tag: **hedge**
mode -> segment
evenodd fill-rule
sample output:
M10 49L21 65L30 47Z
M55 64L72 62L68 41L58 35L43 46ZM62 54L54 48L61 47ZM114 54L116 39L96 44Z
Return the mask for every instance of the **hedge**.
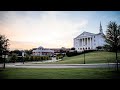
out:
M65 54L69 57L79 55L85 53L96 51L97 50L84 50L86 51L78 52L76 51L72 52L68 52Z
M19 57L15 58L13 56L9 56L9 57L7 60L6 58L6 62L10 63L9 62L15 63L16 62L23 62L23 60L24 58L24 61L42 61L47 60L51 60L53 59L49 56L26 56L23 58L23 57ZM2 63L2 60L1 61Z

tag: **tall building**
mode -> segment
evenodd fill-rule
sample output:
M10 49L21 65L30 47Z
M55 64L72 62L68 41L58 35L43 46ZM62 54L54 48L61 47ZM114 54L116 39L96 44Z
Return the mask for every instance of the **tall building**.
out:
M96 48L96 47L100 46L104 46L105 42L105 40L103 36L104 36L103 29L102 28L101 21L100 24L99 33L97 34L92 33L88 32L84 32L75 38L74 39L74 46L76 50L80 52L84 50L95 50Z

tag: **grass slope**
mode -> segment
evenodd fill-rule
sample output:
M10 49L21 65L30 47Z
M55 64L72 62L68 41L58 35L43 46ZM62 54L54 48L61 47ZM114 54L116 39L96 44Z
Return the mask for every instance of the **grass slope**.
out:
M115 53L113 52L97 51L93 52L87 53L85 55L85 60L87 64L92 63L109 63L107 62L111 63L114 63L115 61ZM61 61L56 62L52 62L53 65L53 63L60 64L83 64L84 62L84 54L81 54L81 55L70 57L63 57L65 58ZM120 61L120 53L118 53L118 58Z

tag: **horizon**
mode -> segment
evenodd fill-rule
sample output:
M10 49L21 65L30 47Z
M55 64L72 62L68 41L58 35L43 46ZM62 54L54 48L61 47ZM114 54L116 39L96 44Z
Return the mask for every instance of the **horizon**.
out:
M63 47L68 48L72 48L73 46L73 39L79 35L84 31L92 33L99 33L99 29L100 23L101 21L101 23L104 35L107 29L107 26L110 21L114 21L118 24L120 25L120 11L0 11L0 34L5 35L10 41L10 47L9 45L10 50L16 50L14 49L23 50L28 50L33 48L37 48L40 46L44 47L45 48L59 48Z

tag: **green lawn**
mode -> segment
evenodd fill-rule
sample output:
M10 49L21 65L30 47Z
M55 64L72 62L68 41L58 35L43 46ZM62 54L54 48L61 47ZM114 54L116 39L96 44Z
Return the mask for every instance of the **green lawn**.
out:
M58 69L60 68L56 69L34 69L36 68L32 69L18 68L7 68L4 70L0 70L0 78L3 79L120 79L120 72L115 72L114 70L110 69L102 69L104 68L100 69L79 69L81 68L73 69Z
M96 51L94 52L86 53L85 56L85 60L87 64L92 63L109 63L107 62L111 63L114 63L115 61L115 55L117 55L113 52L98 51ZM81 55L70 57L66 57L68 56L64 57L65 58L61 61L55 62L52 62L53 65L53 63L62 64L83 64L84 62L84 54L81 54ZM118 53L118 58L120 61L120 53Z

